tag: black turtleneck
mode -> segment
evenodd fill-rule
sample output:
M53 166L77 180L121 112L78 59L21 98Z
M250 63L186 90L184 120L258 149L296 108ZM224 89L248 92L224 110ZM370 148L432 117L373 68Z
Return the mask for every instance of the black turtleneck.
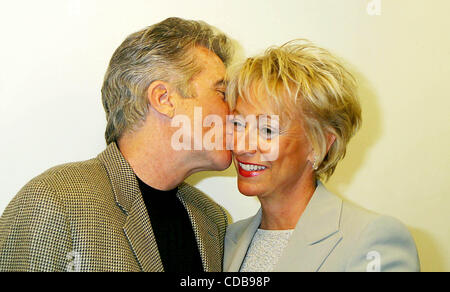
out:
M152 188L143 182L138 178L139 185L149 215L162 263L166 272L203 272L202 262L196 240L187 211L182 203L177 196L178 188L167 191L163 191Z

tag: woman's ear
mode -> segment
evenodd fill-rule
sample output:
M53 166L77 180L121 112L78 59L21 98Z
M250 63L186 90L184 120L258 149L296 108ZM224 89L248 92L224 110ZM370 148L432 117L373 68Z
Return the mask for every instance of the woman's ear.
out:
M329 151L331 147L334 143L336 139L336 137L333 133L329 132L325 134L327 138L326 152L325 156ZM313 150L312 150L309 156L308 155L308 160L310 161L313 166L313 167L315 170L317 166L318 167L317 163L318 157Z
M334 143L336 139L336 136L332 133L328 133L327 136L327 153L328 153L331 147Z
M149 85L147 92L147 96L150 106L155 110L161 114L166 116L170 118L173 118L175 111L174 101L173 96L173 92L170 87L169 84L163 81L154 81Z

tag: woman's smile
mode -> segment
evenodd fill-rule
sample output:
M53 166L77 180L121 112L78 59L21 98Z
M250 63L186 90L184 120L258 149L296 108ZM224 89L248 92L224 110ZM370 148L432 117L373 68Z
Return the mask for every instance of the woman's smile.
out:
M264 172L268 167L263 165L246 162L243 162L238 159L236 159L238 163L237 162L238 166L239 174L244 177L253 177L258 176Z

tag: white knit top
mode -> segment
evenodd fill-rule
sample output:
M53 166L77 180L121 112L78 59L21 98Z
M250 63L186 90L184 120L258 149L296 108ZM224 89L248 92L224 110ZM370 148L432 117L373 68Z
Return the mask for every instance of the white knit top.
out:
M258 229L254 236L250 245L243 263L240 270L242 272L272 272L282 254L283 251L287 245L294 230L268 230Z

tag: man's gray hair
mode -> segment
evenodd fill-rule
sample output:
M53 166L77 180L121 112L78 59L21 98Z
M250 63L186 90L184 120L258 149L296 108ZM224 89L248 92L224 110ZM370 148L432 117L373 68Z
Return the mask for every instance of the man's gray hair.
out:
M222 33L218 32L205 22L188 20L177 18L169 18L161 22L128 36L115 52L112 57L104 79L102 90L102 102L106 113L107 121L105 136L107 144L117 141L125 131L136 128L147 116L149 105L146 95L146 91L152 82L159 80L173 84L177 91L184 97L192 97L188 81L201 70L201 64L197 63L191 51L194 47L205 47L217 55L225 65L229 65L231 57L232 47L230 39Z

